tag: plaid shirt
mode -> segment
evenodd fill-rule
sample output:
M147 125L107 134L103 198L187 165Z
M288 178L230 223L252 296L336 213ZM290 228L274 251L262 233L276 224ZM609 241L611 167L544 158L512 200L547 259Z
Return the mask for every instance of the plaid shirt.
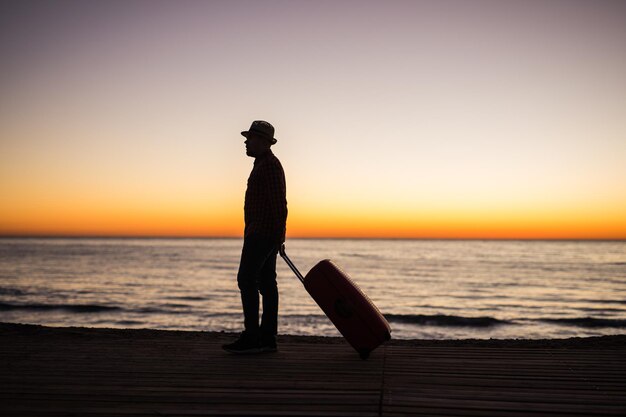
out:
M260 236L274 240L278 240L282 243L285 239L287 212L286 189L285 175L281 163L270 150L265 154L255 159L253 168L248 179L245 197L244 213L245 223L244 237L253 235Z

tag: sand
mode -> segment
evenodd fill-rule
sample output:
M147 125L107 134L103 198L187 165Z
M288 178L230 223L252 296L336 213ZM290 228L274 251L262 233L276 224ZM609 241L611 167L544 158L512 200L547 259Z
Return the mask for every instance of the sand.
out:
M340 338L293 336L279 336L279 352L248 356L228 355L220 346L236 337L229 333L85 328L60 328L0 323L0 416L14 416L205 415L333 415L376 416L385 415L492 416L557 416L626 415L626 335L555 340L466 340L432 341L421 340L391 341L373 352L365 362Z

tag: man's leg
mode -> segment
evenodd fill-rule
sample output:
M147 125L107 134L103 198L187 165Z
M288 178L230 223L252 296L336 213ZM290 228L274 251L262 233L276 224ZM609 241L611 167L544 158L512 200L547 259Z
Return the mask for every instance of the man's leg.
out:
M238 285L240 291L244 316L244 324L245 330L237 341L229 344L223 345L224 350L234 353L257 353L267 349L261 349L259 323L259 280L263 269L266 262L272 253L274 246L260 238L250 237L244 240L239 270L237 277ZM275 254L273 263L275 264Z
M237 280L240 291L244 316L244 323L245 331L251 335L259 337L259 282L266 263L273 256L273 264L275 270L276 254L273 245L261 239L255 237L251 237L244 240L240 265Z
M269 294L268 303L266 308L266 296L263 297L264 303L264 322L276 322L278 298L275 281L276 276L275 271L277 246L271 242L257 237L247 237L244 241L237 280L240 291L244 316L244 324L245 330L238 341L222 346L226 350L233 353L255 353L263 351L276 351L275 340L271 340L271 349L261 342L261 332L259 328L259 290L261 285L263 294ZM274 281L274 292L265 289L271 287L271 281ZM275 334L276 324L269 328ZM272 319L266 319L266 311L270 311L267 317ZM268 326L264 324L263 329Z
M263 266L260 273L259 280L259 290L263 298L263 312L260 330L262 341L271 344L275 346L275 337L277 333L278 306L279 300L279 295L277 287L276 274L276 263L278 246L274 246L269 256Z

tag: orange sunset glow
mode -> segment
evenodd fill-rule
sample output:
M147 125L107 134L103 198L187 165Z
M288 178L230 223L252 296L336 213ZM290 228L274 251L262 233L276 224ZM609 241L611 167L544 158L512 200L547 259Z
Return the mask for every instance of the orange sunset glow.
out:
M256 118L273 122L279 142L272 148L286 171L288 208L287 237L492 239L626 239L626 38L626 9L618 2L484 2L435 2L194 2L70 3L3 6L2 66L0 108L0 236L144 236L241 237L243 233L243 199L253 160L246 156L240 133Z

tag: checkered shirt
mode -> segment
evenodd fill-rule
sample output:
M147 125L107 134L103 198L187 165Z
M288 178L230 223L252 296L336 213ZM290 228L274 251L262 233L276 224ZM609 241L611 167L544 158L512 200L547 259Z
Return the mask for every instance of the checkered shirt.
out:
M287 213L286 186L285 176L281 163L272 152L269 151L263 155L255 159L254 166L249 176L245 198L244 212L245 224L244 237L255 235L284 242L285 238Z

